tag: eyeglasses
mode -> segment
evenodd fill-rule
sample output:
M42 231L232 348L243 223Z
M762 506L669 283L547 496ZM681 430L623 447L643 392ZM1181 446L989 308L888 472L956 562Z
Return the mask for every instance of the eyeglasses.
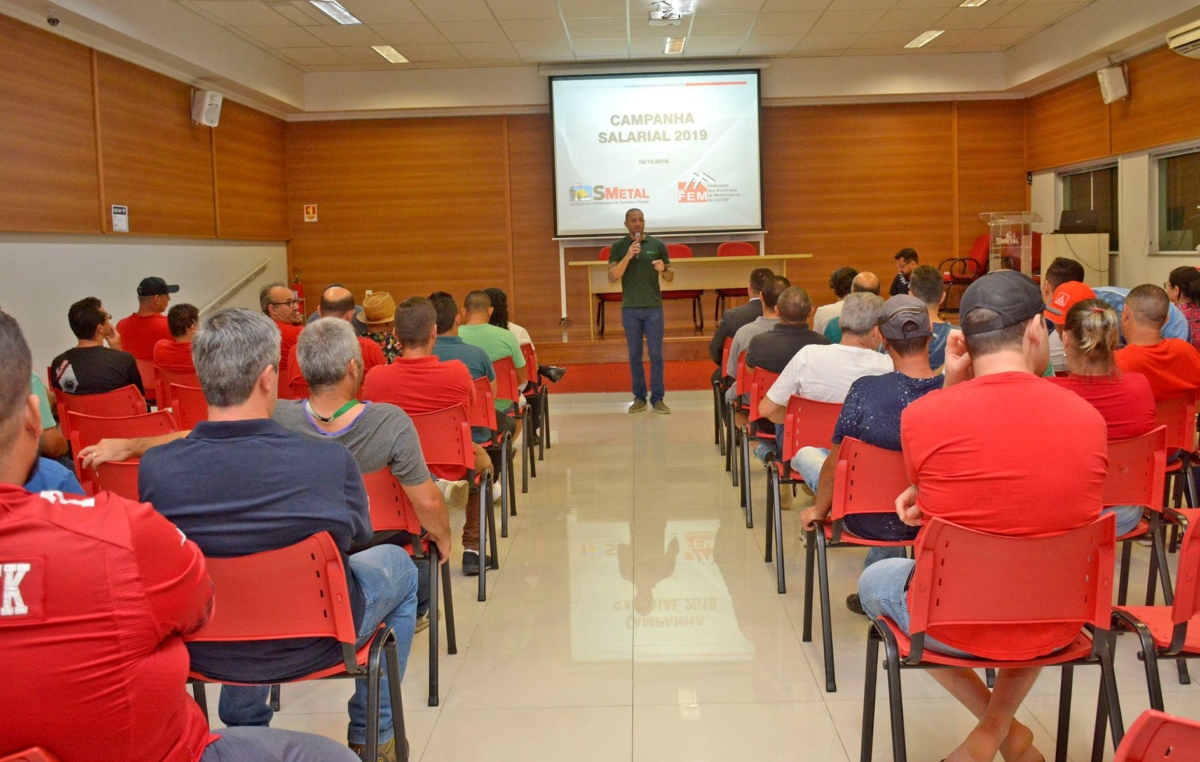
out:
M299 303L299 300L295 298L280 302L271 302L268 304L275 306L294 306Z

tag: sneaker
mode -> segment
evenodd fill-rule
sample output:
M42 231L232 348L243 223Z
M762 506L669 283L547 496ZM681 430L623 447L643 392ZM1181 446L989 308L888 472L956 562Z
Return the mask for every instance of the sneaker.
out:
M384 744L381 744L378 748L377 762L397 762L398 759L396 747L396 740L394 737ZM349 744L349 748L357 755L361 758L365 750L366 744Z
M469 497L471 484L466 480L453 481L453 482L441 479L437 479L435 483L437 487L442 494L448 507L456 509L465 509Z
M565 374L567 370L566 368L554 366L550 366L546 368L544 376L553 383L557 383Z
M473 550L464 550L462 558L462 567L464 575L469 576L478 576L480 572L480 557L478 552ZM489 568L492 561L491 556L486 556L485 563L489 564Z
M642 412L646 410L648 406L646 401L643 399L635 399L631 406L629 407L628 412L632 414Z
M665 415L669 415L671 411L667 405L661 400L654 403L653 406L653 411L658 414Z
M866 616L865 611L862 606L859 594L855 593L856 594L850 594L846 599L846 606L851 612L859 615Z
M419 633L427 629L430 625L430 616L428 612L425 613L418 616L415 621L414 634Z

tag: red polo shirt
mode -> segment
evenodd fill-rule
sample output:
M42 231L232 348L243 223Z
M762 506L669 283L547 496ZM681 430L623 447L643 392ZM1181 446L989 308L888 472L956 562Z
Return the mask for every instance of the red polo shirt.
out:
M302 373L298 359L298 346L293 346L285 364L288 368L286 382L293 399L304 399L308 397L310 392L307 382ZM379 365L387 364L382 350L376 342L366 337L357 337L362 350L364 374Z
M398 357L392 364L378 366L367 374L361 393L362 399L395 404L411 415L436 411L462 403L469 411L475 399L474 383L466 366L459 360L442 361L434 355L417 358Z
M118 322L116 327L121 339L122 350L133 354L136 359L145 360L152 360L155 346L159 340L173 340L165 315L159 314L144 316L134 313Z
M153 354L154 366L173 370L195 371L190 342L180 342L173 338L168 340L161 340L154 345Z
M275 322L281 333L281 360L279 370L279 380L278 389L280 399L292 399L288 382L290 370L289 359L293 348L296 344L304 326L285 323L276 320Z
M1115 360L1121 372L1134 372L1143 374L1149 381L1156 403L1179 396L1196 393L1200 388L1200 353L1190 344L1180 339L1167 338L1152 346L1130 345L1116 351Z
M124 762L132 759L159 762L197 762L213 737L199 708L184 690L189 659L182 637L206 621L214 596L200 549L150 506L103 492L94 498L66 497L52 491L34 495L14 485L0 484L0 564L5 591L0 606L0 665L4 688L0 692L0 756L42 744L65 762Z

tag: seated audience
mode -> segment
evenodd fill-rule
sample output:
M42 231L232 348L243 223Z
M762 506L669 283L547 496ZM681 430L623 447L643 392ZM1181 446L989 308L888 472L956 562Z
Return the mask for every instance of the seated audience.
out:
M364 400L392 403L410 415L435 412L461 403L468 411L475 400L475 387L469 371L460 360L441 361L433 352L437 339L437 314L429 299L414 297L403 301L395 311L394 330L403 350L403 355L390 365L376 367L367 375L360 394ZM473 493L467 506L462 538L464 574L473 576L479 573L479 538L478 493ZM474 444L476 473L491 469L491 459L479 444Z
M199 310L192 305L184 303L171 307L167 314L167 323L172 338L158 341L153 347L153 360L156 367L174 371L182 371L195 372L191 351L191 341L199 325Z
M366 336L366 327L361 318L364 306L356 304L354 308L354 315L350 323L357 336ZM322 317L319 307L306 318L305 324L311 324ZM326 289L337 287L344 288L343 284L337 283L332 283Z
M825 520L832 508L834 475L841 443L847 436L886 450L900 451L901 414L908 405L942 386L944 377L931 368L927 347L933 332L927 305L915 296L893 296L883 304L876 318L878 330L895 370L879 375L864 376L851 383L832 438L832 449L806 447L799 449L791 464L814 492L813 505L799 514L802 526L808 532ZM844 524L855 536L883 541L907 541L915 538L918 530L901 522L895 514L857 514L845 517ZM885 558L904 557L904 548L871 547L867 554L865 567ZM856 592L847 598L847 607L855 613L864 614Z
M532 349L536 349L528 332L525 328L508 320L508 305L506 293L501 289L492 287L485 290L492 302L493 311L489 321L492 325L509 330L517 339L520 346L529 345ZM536 370L539 377L543 377L556 384L566 372L565 368L554 366L539 365ZM530 379L526 388L532 388L534 380Z
M1166 322L1162 329L1161 334L1163 338L1176 338L1190 343L1191 337L1187 320L1177 305L1171 303L1168 308ZM1123 312L1126 297L1130 294L1130 289L1112 286L1101 286L1093 289L1097 297L1116 310L1119 317ZM1118 346L1124 346L1127 342L1124 332L1123 322Z
M912 273L919 263L918 254L913 248L903 248L894 255L898 272L894 278L889 290L889 296L904 295L909 294Z
M279 365L279 398L285 399L290 397L290 389L288 385L290 370L288 359L303 327L303 315L298 308L299 300L289 286L281 281L265 285L260 289L259 296L260 309L275 323L281 335L281 361Z
M1058 289L1065 283L1076 282L1083 283L1085 274L1082 264L1076 260L1058 257L1045 268L1041 278L1040 288L1044 303L1049 305ZM1050 341L1050 360L1054 372L1066 372L1067 364L1063 349L1061 336L1054 330L1052 325L1048 325Z
M859 273L852 267L840 267L831 274L829 281L829 286L837 298L836 302L818 307L813 315L813 330L818 333L822 333L830 320L840 316L844 300L851 292L851 285L853 280Z
M32 393L38 398L40 415L43 428L39 448L39 455L49 459L58 459L68 455L69 445L63 434L55 417L54 410L47 391L40 377L35 373L31 373L31 383ZM70 462L69 457L65 457L66 462Z
M747 303L724 311L709 346L709 353L712 360L718 367L713 376L713 381L722 381L723 387L728 388L734 379L721 367L725 341L734 337L740 328L752 322L764 314L761 292L767 280L773 276L773 272L768 268L756 268L751 272L747 289L749 299Z
M69 324L78 341L75 347L55 357L51 364L51 383L54 389L80 395L105 393L133 384L144 395L145 391L135 358L123 350L120 338L111 321L112 316L104 309L99 299L88 297L71 305L68 314Z
M944 282L942 275L937 269L929 265L923 265L914 269L910 277L910 294L920 300L925 306L929 314L931 335L928 345L929 365L935 370L940 369L945 361L945 349L948 337L953 328L951 324L943 320L940 315L940 309L945 299Z
M393 332L393 321L396 305L389 292L383 291L376 291L364 298L363 311L355 316L355 322L360 324L364 331L362 335L373 340L381 349L387 363L392 363L401 353L401 347Z
M857 274L851 282L851 293L868 293L879 295L881 287L880 279L874 273L864 272ZM835 316L829 320L822 332L834 345L841 342L842 330L840 324L840 316Z
M318 311L322 317L338 318L349 323L355 318L353 293L341 286L330 286L322 294L319 304ZM309 393L309 388L297 360L298 344L291 349L285 365L289 368L287 382L293 399L305 399ZM363 375L375 366L387 364L380 346L373 340L366 337L357 337L360 345Z
M791 284L785 276L772 275L764 282L761 294L763 314L751 322L741 327L733 337L727 365L725 370L727 376L736 379L738 363L742 352L747 351L751 340L758 335L771 331L779 324L778 298ZM731 386L726 392L726 399L732 401L737 390ZM747 398L747 390L741 389L743 403Z
M1059 534L1089 524L1099 516L1107 465L1106 427L1100 414L1083 400L1038 378L1048 362L1048 335L1042 313L1045 304L1033 280L1011 269L985 275L966 288L961 303L962 333L952 334L947 350L946 387L909 404L901 418L901 445L913 485L897 501L898 516L914 527L924 518L941 518L980 532L1021 537ZM1013 717L1038 675L1038 668L1001 669L991 691L972 668L931 669L928 673L980 720L967 738L947 757L953 760L991 760L998 751L1008 760L1039 760L1032 732ZM942 653L1008 660L1030 659L1046 655L1074 641L1079 628L1054 624L988 629L943 627L937 639L926 637L925 647ZM909 619L907 583L915 561L892 557L866 567L858 583L862 606L871 618L887 616L908 633ZM1062 432L1071 431L1070 446L1064 446ZM999 412L1004 411L1003 425L996 425Z
M1098 410L1106 421L1109 442L1134 438L1155 429L1155 403L1148 379L1138 372L1119 373L1114 357L1117 345L1118 319L1116 312L1102 301L1088 297L1092 289L1081 283L1068 283L1060 286L1045 314L1061 335L1070 370L1069 376L1049 379L1055 384L1076 393ZM1116 535L1120 536L1135 530L1143 513L1142 506L1110 506L1104 510L1117 515Z
M1148 380L1157 403L1181 395L1195 395L1200 388L1200 354L1186 341L1176 338L1163 338L1163 329L1167 319L1170 303L1164 290L1157 286L1146 284L1134 288L1125 299L1124 308L1120 316L1120 324L1127 345L1115 353L1116 364L1121 371L1142 373Z
M811 344L824 345L830 343L824 336L808 328L807 320L812 304L807 292L797 286L788 286L777 296L775 307L779 322L770 330L753 336L749 342L746 353L746 369L761 368L772 373L781 373L786 366L800 349Z
M189 660L182 637L202 626L212 611L214 593L200 549L150 506L103 492L94 497L66 496L59 490L35 494L23 488L35 467L42 427L36 401L30 393L31 354L15 320L0 312L0 444L0 557L5 561L4 646L0 651L4 688L0 693L0 757L15 754L34 746L47 747L61 762L216 762L229 761L354 762L354 753L331 740L300 733L260 728L210 729L200 708L184 690Z
M1171 271L1165 289L1171 302L1179 309L1187 321L1191 343L1200 350L1200 269L1193 266L1182 266Z
M281 341L279 329L268 319L245 309L224 309L207 318L193 340L193 358L209 408L209 417L185 437L147 451L141 458L139 496L186 532L206 555L222 557L246 555L289 546L323 530L331 533L342 555L360 644L368 640L382 621L394 630L400 656L399 673L404 674L415 625L417 570L406 552L392 545L381 545L349 555L353 546L371 542L372 533L367 500L358 465L341 443L316 441L294 434L270 419L274 409ZM188 644L193 669L216 679L266 683L261 686L223 686L219 715L226 726L269 725L273 712L267 701L270 683L295 678L342 662L342 647L329 639L237 642L197 642ZM349 707L348 743L360 754L367 738L367 680L359 679ZM385 675L381 689L379 731L382 758L397 759L392 716Z
M487 377L494 399L497 391L496 375L494 367L486 351L477 346L465 343L458 334L462 315L454 298L446 292L435 292L429 297L436 313L437 337L432 354L442 361L458 360L466 366L473 380ZM497 430L478 426L472 427L472 437L475 444L486 445L498 434L506 431L515 437L516 423L511 416L496 414Z
M160 340L169 340L172 336L165 316L172 294L177 293L180 287L176 285L168 285L164 279L157 277L147 277L140 282L137 288L139 306L136 312L122 319L115 326L122 339L122 349L132 354L138 360L152 360L154 347Z
M464 300L463 317L458 333L464 342L484 349L492 363L510 357L516 370L517 389L523 388L528 379L525 359L516 338L509 332L488 323L493 310L490 298L485 291L471 291ZM523 405L523 399L512 400L496 396L495 403L498 413L507 413ZM521 433L521 422L518 418L514 438Z

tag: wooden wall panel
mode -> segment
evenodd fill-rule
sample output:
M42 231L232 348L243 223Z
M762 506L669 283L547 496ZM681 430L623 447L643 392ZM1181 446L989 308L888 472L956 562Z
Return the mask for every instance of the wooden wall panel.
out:
M1025 162L1024 103L1018 100L1004 101L970 101L957 103L958 233L956 256L967 256L976 237L987 232L987 225L978 215L985 212L1020 211L1028 208Z
M768 253L811 253L816 256L792 282L807 289L816 305L834 301L827 282L830 272L843 264L877 273L886 286L895 274L894 252L908 245L918 250L922 262L937 263L955 251L954 231L952 103L763 108L763 171Z
M443 289L461 301L468 290L508 283L510 273L503 117L407 119L293 123L287 124L288 208L290 227L289 262L313 294L333 282L343 283L362 299L366 289L389 291L398 300ZM303 223L302 205L318 204L318 223Z
M281 120L225 99L222 109L219 127L213 131L218 193L219 237L229 239L257 239L286 240L288 236L285 123Z
M0 230L83 233L99 233L100 224L90 49L0 15L0 133Z
M554 234L553 175L552 164L553 152L551 120L548 115L508 115L509 181L511 204L514 293L509 295L511 319L528 329L532 326L544 330L554 330L560 319L558 247L552 239ZM580 277L577 284L572 276L581 276L577 268L568 268L568 294L581 292L585 295L574 315L586 315L586 279Z
M1130 98L1111 105L1112 131L1112 153L1120 154L1172 143L1200 138L1200 121L1197 117L1195 107L1197 95L1200 91L1200 60L1184 57L1164 47L1134 58L1128 62Z
M190 123L190 86L106 54L98 54L101 144L106 204L128 205L131 234L201 237L215 237L211 129ZM105 230L111 230L111 218L104 214Z
M1089 76L1026 100L1026 118L1027 170L1037 170L1077 163L1109 155L1111 151L1109 128L1109 109L1102 101L1098 82L1094 76Z

